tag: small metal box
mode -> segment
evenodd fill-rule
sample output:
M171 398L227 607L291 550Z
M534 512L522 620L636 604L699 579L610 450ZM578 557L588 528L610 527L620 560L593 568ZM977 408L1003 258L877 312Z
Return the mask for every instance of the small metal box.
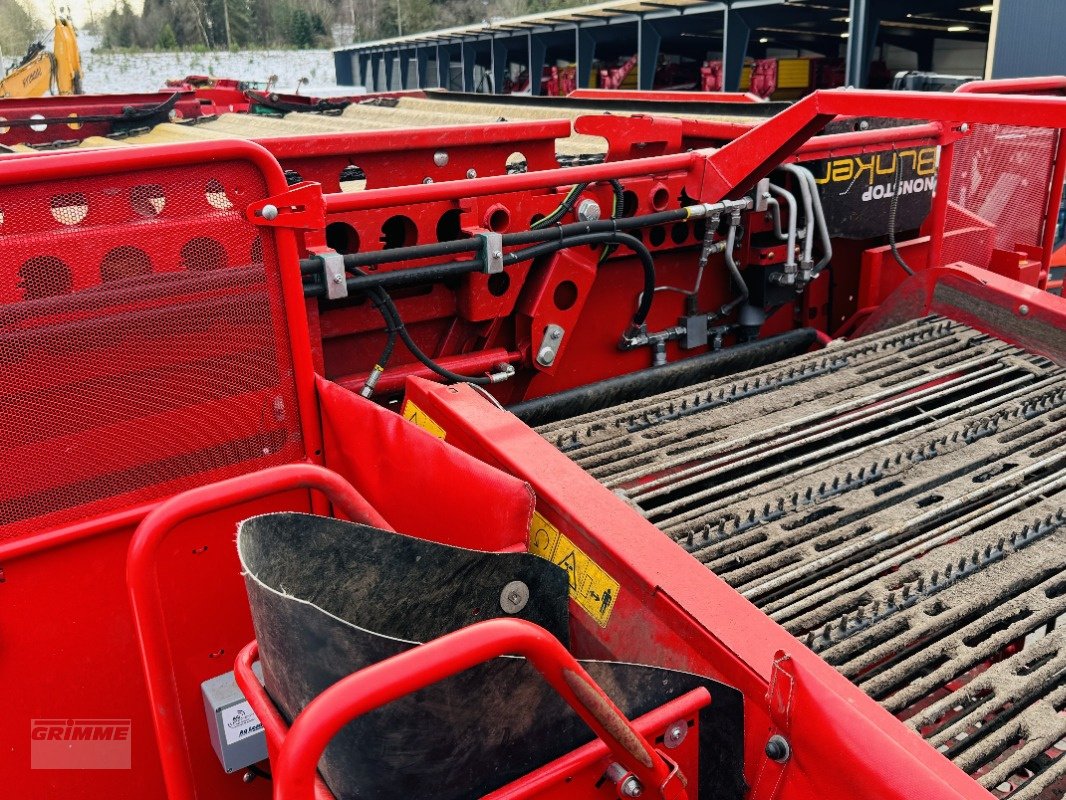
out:
M225 771L229 773L242 769L267 758L266 740L262 725L235 681L232 671L203 682L201 686L212 745ZM257 663L252 666L256 675L262 683L262 667Z

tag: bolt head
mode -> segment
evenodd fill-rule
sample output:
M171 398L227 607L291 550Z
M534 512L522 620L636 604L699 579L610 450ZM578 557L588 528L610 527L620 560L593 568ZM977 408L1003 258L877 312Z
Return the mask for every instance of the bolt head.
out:
M784 763L791 757L791 747L786 738L778 734L771 737L768 741L765 747L765 754L772 760L779 763Z
M537 359L540 364L545 365L549 365L554 361L555 351L550 347L544 346L538 353Z
M669 749L674 749L681 745L687 736L688 730L688 726L686 720L678 720L669 726L664 734L663 742L665 747Z
M467 179L472 179L477 177L477 173L475 169L471 168L467 170L466 175Z
M1022 316L1028 316L1030 309L1026 304L1021 304L1018 309L1018 313Z
M425 184L431 184L434 182L432 178L427 176L423 179L422 183Z
M580 221L588 222L598 220L601 214L601 210L599 205L596 201L589 199L585 199L579 203L577 211L577 216Z
M271 221L275 220L279 215L279 211L277 207L271 204L267 204L262 208L261 213L262 218Z
M970 129L970 127L968 123L962 123L959 127L959 131L962 133L967 133Z
M508 614L516 614L522 610L528 602L529 598L529 588L524 582L516 580L508 583L503 589L501 593L500 602L501 609Z
M639 798L643 793L643 787L639 780L634 776L630 776L623 781L620 787L619 791L622 796L628 798Z
M438 167L445 167L449 162L449 157L447 152L443 150L435 151L433 158L434 164Z
M549 335L549 338L553 340L558 340L562 334L557 330L552 330Z

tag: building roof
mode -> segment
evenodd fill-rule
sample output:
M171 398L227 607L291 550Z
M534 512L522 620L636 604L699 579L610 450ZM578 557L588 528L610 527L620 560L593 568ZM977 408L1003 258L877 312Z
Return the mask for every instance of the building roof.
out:
M549 29L555 26L570 26L599 21L607 22L614 18L645 16L674 16L697 10L703 12L724 10L727 3L704 0L611 0L601 3L515 17L474 24L352 44L334 48L334 52L355 49L390 48L406 45L441 43L454 39L515 34L536 29ZM739 0L734 7L776 4L784 0Z

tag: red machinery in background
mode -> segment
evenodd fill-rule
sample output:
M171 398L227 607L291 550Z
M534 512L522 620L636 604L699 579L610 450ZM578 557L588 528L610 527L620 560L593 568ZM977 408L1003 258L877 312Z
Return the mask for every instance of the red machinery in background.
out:
M829 89L843 86L845 82L843 59L822 57L796 57L792 58L771 58L755 59L746 65L741 79L741 91L748 91L761 98L780 100L794 100L818 89ZM722 61L718 60L708 60L700 68L702 91L721 91L723 87Z
M0 764L12 797L324 797L390 779L413 796L565 797L908 798L1061 798L1066 762L1059 637L1066 343L1064 301L1045 291L1063 177L1066 100L1040 96L817 91L761 124L590 113L572 129L607 141L603 162L558 168L553 143L572 130L568 121L179 145L0 158L0 435L5 446L0 491L0 682L13 687L0 728ZM122 720L125 768L75 769L81 721ZM213 728L209 685L235 671L237 732ZM224 754L259 731L268 757L234 766ZM284 512L274 540L261 547L243 520ZM256 597L318 614L292 626L266 614ZM377 731L347 751L330 742L346 731ZM362 191L339 192L355 166L364 178ZM351 650L337 634L377 637Z

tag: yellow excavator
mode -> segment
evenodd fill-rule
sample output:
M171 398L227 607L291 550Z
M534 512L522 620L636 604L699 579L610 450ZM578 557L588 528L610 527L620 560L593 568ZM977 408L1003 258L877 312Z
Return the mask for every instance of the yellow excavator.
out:
M23 59L0 79L0 97L35 97L50 93L63 95L82 94L82 80L80 58L75 30L70 20L56 17L52 50L48 50L42 42L38 41L31 45Z

